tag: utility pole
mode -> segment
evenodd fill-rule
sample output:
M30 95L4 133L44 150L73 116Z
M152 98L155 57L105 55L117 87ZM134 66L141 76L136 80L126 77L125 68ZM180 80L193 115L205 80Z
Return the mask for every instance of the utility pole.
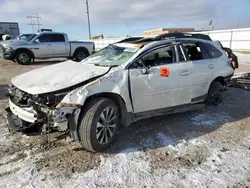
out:
M32 31L33 33L37 32L40 28L40 26L43 24L40 24L40 21L41 17L39 17L39 15L35 13L33 13L28 16L26 17L30 19L30 23L27 25L31 25L32 27Z
M88 0L86 0L86 4L87 12L86 11L87 14L88 24L89 38L90 39L91 39L91 35L90 24L89 11L89 9Z

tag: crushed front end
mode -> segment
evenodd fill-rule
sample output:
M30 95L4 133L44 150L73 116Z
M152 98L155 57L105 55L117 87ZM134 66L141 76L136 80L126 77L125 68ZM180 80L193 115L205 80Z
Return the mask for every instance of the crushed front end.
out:
M76 140L78 139L76 134L77 120L78 116L80 112L80 107L76 105L69 105L60 103L65 96L69 92L65 92L55 93L57 92L36 95L32 95L23 91L12 85L11 85L6 94L9 98L9 107L6 109L7 113L7 125L10 132L24 131L30 128L33 128L41 133L47 133L51 131L64 131L71 130L71 136Z

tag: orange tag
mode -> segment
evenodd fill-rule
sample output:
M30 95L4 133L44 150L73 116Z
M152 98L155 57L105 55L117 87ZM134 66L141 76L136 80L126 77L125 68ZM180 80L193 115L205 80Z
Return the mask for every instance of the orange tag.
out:
M170 69L167 67L160 67L160 76L165 77L169 77L170 73Z

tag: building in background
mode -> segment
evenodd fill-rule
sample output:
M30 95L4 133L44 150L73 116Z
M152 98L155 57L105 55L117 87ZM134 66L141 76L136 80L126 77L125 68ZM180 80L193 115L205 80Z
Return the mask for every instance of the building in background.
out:
M163 28L159 29L156 29L152 30L144 31L144 37L154 37L161 34L164 34L176 32L194 32L195 30L195 28Z
M16 37L20 34L19 27L18 23L12 22L0 22L0 40L2 40L2 36L7 34L11 36L11 38L15 38Z

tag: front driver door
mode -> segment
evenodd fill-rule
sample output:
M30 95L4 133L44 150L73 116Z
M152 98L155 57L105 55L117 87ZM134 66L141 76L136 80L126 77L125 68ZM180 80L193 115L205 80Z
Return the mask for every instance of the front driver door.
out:
M32 47L33 47L32 50L33 51L36 58L49 58L53 57L54 53L52 43L53 45L51 34L42 34L36 39L35 40L39 39L38 40L38 42L33 44Z
M190 103L191 101L192 75L192 62L179 62L179 58L176 53L177 47L173 45L171 46L166 46L160 47L153 49L142 57L142 63L146 66L150 66L150 67L147 73L144 73L140 63L138 61L132 64L129 71L130 77L130 85L131 89L132 101L135 113L159 109L163 109L169 107L177 106Z

